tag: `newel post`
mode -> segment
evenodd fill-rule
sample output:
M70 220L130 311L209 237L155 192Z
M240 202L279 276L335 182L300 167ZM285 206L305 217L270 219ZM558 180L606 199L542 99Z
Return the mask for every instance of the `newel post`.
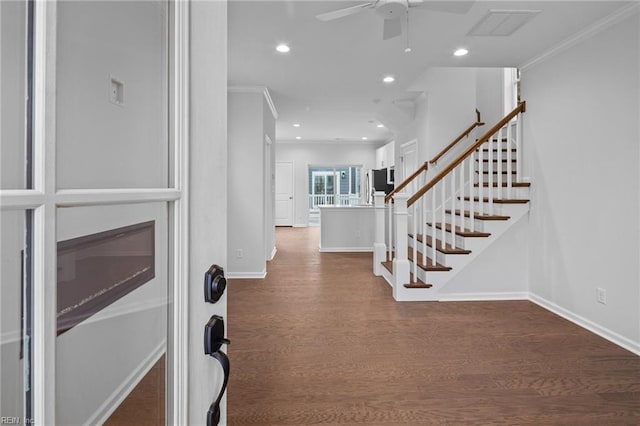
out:
M373 273L377 276L382 276L382 264L386 259L385 230L385 201L384 203L385 193L382 191L378 191L374 193L374 201L375 229L373 251Z
M394 299L399 300L403 285L410 283L410 265L408 259L408 217L407 200L410 196L406 193L398 193L394 195L395 209L394 208L395 235L395 257L393 261L393 274L394 278L393 293Z

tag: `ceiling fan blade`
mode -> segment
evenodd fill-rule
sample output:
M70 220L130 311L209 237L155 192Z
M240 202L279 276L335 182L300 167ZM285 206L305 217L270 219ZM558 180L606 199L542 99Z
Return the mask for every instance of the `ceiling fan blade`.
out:
M386 19L384 20L383 35L383 40L387 40L399 36L402 32L401 19L399 16L398 18Z
M459 1L455 0L443 1L419 0L409 0L408 5L411 7L417 7L428 10L452 13L457 14L464 14L468 12L475 2L476 1Z
M336 10L318 15L317 14L316 18L321 21L328 21L341 18L350 15L355 14L359 12L364 9L372 7L375 4L371 2L370 3L366 3L342 9Z

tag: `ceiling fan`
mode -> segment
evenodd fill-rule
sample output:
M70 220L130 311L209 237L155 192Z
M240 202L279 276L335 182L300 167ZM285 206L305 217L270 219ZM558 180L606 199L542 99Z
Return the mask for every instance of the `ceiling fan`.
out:
M456 0L442 1L410 0L375 0L369 2L317 15L316 18L321 21L329 21L355 14L367 9L373 10L384 19L383 34L383 40L390 39L401 35L402 31L401 19L407 15L409 8L418 7L431 10L462 14L466 13L470 8L474 2L472 1L454 1Z

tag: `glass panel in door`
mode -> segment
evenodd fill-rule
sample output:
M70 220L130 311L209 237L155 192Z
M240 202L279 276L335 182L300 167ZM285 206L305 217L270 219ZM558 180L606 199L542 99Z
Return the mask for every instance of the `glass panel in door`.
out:
M27 105L26 101L27 89L27 52L28 48L27 27L27 1L0 1L0 50L1 54L0 67L0 189L27 189L27 152L26 135Z
M29 226L31 212L22 210L10 211L0 211L0 259L2 266L0 270L0 378L0 412L5 423L24 424L30 419L31 405L31 381L30 374L31 352L30 340L31 320L29 307L31 294L31 267L30 254L31 250Z

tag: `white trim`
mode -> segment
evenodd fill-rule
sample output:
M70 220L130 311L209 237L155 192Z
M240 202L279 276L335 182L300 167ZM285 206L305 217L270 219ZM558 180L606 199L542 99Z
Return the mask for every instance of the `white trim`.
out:
M172 359L167 358L167 370L172 370L173 401L165 401L170 408L167 413L171 418L167 418L167 424L188 424L189 328L189 216L189 133L190 117L189 107L190 99L189 70L190 26L190 3L185 1L173 2L173 32L174 56L172 64L173 95L173 108L174 170L174 186L181 191L181 198L173 202L173 249L172 253L173 267L173 300L171 348Z
M266 277L267 273L266 268L264 271L260 272L227 272L226 274L228 279L263 279Z
M489 292L487 293L462 293L458 294L454 293L442 295L438 295L438 300L443 302L452 301L493 301L516 300L529 300L529 292Z
M630 339L597 324L556 304L530 292L529 297L530 301L551 312L562 317L583 328L602 337L611 342L640 356L640 342L635 342Z
M273 117L276 121L278 119L279 115L272 99L269 91L266 86L228 86L228 92L235 93L262 93L269 107Z
M95 425L105 423L108 419L125 399L148 373L166 351L166 341L163 340L129 375L114 391L103 403L85 423L85 425Z
M102 322L100 321L113 319L118 317L143 312L167 306L168 301L166 297L164 297L133 304L129 303L114 307L113 306L109 306L80 322L79 325L83 325Z
M268 259L269 261L273 260L277 252L277 248L274 246L269 259Z
M606 17L594 23L585 29L571 36L545 52L519 66L521 71L525 71L540 63L545 61L595 35L622 21L640 10L640 3L634 2L615 11Z
M401 150L412 145L415 145L416 147L416 153L417 151L417 139L412 139L400 145L400 148Z
M41 191L29 190L0 190L0 210L18 210L33 209L45 203L45 196Z
M325 248L321 247L320 246L319 251L325 253L331 253L354 252L373 252L373 248L361 247L337 247Z
M293 227L296 228L305 228L309 226L309 225L305 223L299 224L301 223L296 224L294 223Z
M376 147L380 147L390 142L375 140L353 140L349 139L343 140L294 140L283 139L285 140L277 140L276 143L279 144L310 144L333 145L331 144L340 145L375 145Z
M41 426L55 423L56 400L55 395L56 357L56 311L57 291L56 286L51 284L57 282L57 270L56 209L54 201L56 186L56 67L57 2L37 1L34 4L34 44L33 61L34 65L33 122L33 153L34 189L44 194L43 204L34 210L33 221L33 284L32 312L33 316L32 349L32 363L30 369L32 373L33 420L35 424Z
M179 189L163 188L125 188L121 189L78 189L60 190L55 195L55 202L58 207L93 206L100 205L131 204L174 201L179 199L181 195Z

